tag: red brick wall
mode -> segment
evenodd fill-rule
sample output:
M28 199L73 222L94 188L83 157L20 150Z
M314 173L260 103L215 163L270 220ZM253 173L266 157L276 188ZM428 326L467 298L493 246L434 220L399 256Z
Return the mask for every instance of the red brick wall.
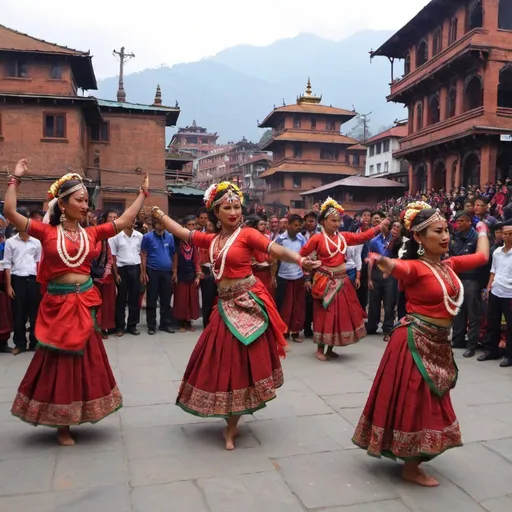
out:
M168 206L165 181L165 121L163 117L140 115L128 115L107 113L103 112L103 118L109 123L110 143L98 143L90 142L88 152L88 166L94 168L95 152L99 150L99 166L101 170L101 187L129 187L138 188L142 184L145 173L150 173L150 188L155 189L150 198L145 201L147 205L159 206L166 213ZM98 208L102 207L104 201L118 201L124 197L128 206L135 197L134 193L102 192ZM140 173L135 172L137 168L143 169Z
M70 66L64 59L60 64L62 72L62 78L57 80L51 78L52 66L55 61L41 57L37 59L32 58L26 61L27 78L12 78L6 76L7 72L5 65L0 66L0 92L8 93L58 95L72 96L76 95L76 90L73 80ZM5 63L4 58L1 63Z
M71 168L81 173L86 162L85 151L80 142L80 123L82 118L80 110L66 107L49 108L45 106L25 105L1 105L0 110L3 140L0 140L0 170L4 173L7 167L9 171L14 170L14 166L19 159L30 156L32 160L30 167L29 176L60 176L66 173ZM44 112L66 112L66 139L51 141L43 139L43 116ZM37 182L25 180L19 190L20 199L38 199L44 201L50 182ZM0 179L0 195L5 194L6 177Z

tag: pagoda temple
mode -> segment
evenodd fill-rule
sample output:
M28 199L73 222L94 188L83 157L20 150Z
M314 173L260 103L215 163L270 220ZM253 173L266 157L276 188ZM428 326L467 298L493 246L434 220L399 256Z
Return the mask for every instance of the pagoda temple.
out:
M195 119L190 127L179 128L177 132L173 136L168 146L168 151L171 153L178 153L182 152L193 155L196 157L204 156L216 148L217 140L219 136L217 133L209 133L207 129L197 125Z
M364 146L358 145L358 141L340 133L341 126L355 117L356 112L321 104L322 97L313 94L309 78L305 93L298 97L296 103L276 108L258 125L262 128L272 128L272 137L261 149L273 152L272 166L258 176L266 181L265 203L270 206L289 206L292 211L304 210L305 205L302 193L352 175L364 174L366 150Z

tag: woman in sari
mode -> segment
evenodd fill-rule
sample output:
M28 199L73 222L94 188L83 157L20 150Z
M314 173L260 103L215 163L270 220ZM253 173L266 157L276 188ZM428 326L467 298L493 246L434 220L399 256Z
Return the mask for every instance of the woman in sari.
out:
M489 253L488 228L482 221L477 224L478 238L476 253L442 260L449 247L450 234L446 218L423 201L409 204L404 219L405 228L411 231L407 260L393 259L370 253L369 257L383 272L397 278L400 289L405 291L407 315L394 330L384 353L367 402L352 441L375 457L385 456L394 460L400 459L405 462L402 473L404 479L429 488L439 483L420 468L420 463L431 460L448 449L462 445L460 427L450 399L450 390L455 387L458 373L451 346L452 323L462 304L464 293L462 283L456 275L486 264Z
M316 354L317 359L324 361L339 356L333 350L335 346L344 346L356 343L366 335L364 323L366 315L357 298L356 292L346 272L345 261L345 255L348 246L360 245L374 237L380 232L380 226L372 228L360 233L339 233L341 220L344 210L337 202L329 198L321 205L319 220L321 227L321 232L312 236L300 252L301 256L308 256L315 252L321 265L314 274L311 293L314 301L313 308L313 340L318 346ZM390 221L386 218L381 225L388 225ZM325 353L325 346L329 347Z
M220 231L212 234L184 228L157 208L152 214L176 237L202 249L208 249L212 271L218 286L218 303L189 360L177 398L177 405L187 412L196 416L224 418L228 424L224 434L226 450L233 450L238 432L237 426L241 415L252 413L264 407L268 401L276 398L276 391L283 383L283 374L279 357L284 357L286 342L284 336L286 328L278 313L274 302L263 284L253 276L252 265L254 251L268 253L282 260L298 264L308 270L315 268L317 264L272 242L263 234L242 224L242 206L243 196L237 186L228 182L212 185L205 193L205 204Z

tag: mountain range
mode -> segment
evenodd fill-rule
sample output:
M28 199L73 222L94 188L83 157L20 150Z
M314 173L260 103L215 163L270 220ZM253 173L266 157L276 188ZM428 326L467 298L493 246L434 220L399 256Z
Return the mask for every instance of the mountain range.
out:
M220 135L219 142L237 141L244 137L257 142L263 133L257 126L274 107L295 102L297 96L304 92L307 79L311 78L313 93L323 96L322 103L363 113L371 112L370 130L376 133L382 127L391 125L394 120L407 117L403 106L387 103L385 98L389 91L390 65L386 58L378 58L370 62L369 51L378 47L393 34L388 31L362 31L342 41L333 41L309 34L300 34L293 38L283 39L264 47L241 45L224 50L215 55L196 62L160 67L126 75L124 83L128 101L149 104L153 102L157 84L161 85L163 104L173 106L177 100L181 109L178 126L188 126L194 120L201 126ZM117 76L98 81L97 96L108 99L116 99ZM341 128L345 133L354 125L353 121Z

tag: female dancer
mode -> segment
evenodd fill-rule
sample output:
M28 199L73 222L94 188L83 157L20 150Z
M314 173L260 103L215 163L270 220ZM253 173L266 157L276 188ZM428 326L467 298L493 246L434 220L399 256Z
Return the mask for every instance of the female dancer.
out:
M269 252L280 259L298 264L310 270L318 265L269 241L267 237L248 227L242 227L242 194L236 185L226 182L209 187L205 194L205 204L220 228L220 233L214 234L188 230L172 220L156 208L154 214L173 235L200 248L208 248L214 276L218 284L219 299L208 324L199 339L190 359L178 394L177 405L189 413L203 417L218 417L227 419L227 427L224 433L226 449L233 450L238 433L237 425L241 415L249 414L264 407L266 402L276 397L276 389L283 384L283 375L279 358L284 355L286 325L282 322L275 305L262 283L252 275L252 261L253 251Z
M52 185L49 192L54 199L49 206L50 224L27 219L16 212L17 190L28 167L28 159L22 159L16 166L14 173L10 178L5 198L5 215L19 231L24 231L41 241L44 250L38 277L42 285L43 296L39 309L35 331L38 347L19 388L11 410L12 414L31 424L57 427L58 443L66 446L73 445L74 441L70 434L70 426L87 422L96 423L122 406L122 397L114 379L95 319L96 308L101 304L100 294L90 278L91 263L97 256L97 242L115 235L118 231L131 226L147 195L148 181L147 175L138 197L118 220L83 229L80 225L87 213L88 193L79 174L67 174Z
M199 318L199 287L201 276L201 271L199 261L199 256L197 248L185 241L178 241L176 245L176 251L174 255L173 270L173 282L175 285L173 311L173 317L180 322L180 332L184 332L188 330L193 333L196 329L192 327L191 320L195 320ZM183 226L187 229L191 231L195 229L196 221L196 216L187 216L183 221Z
M346 272L345 265L345 254L348 246L359 245L376 236L380 231L380 226L369 229L363 233L339 233L339 227L344 210L334 199L328 198L321 206L319 220L322 232L312 236L300 252L301 256L308 256L315 251L321 263L320 267L313 276L312 295L314 300L313 335L313 341L318 344L316 355L317 359L324 361L339 356L332 351L335 346L343 346L355 343L365 336L366 332L364 324L365 313L358 301L356 292ZM386 218L380 225L388 225L390 221ZM329 347L324 355L324 345Z
M404 218L405 227L412 232L406 260L392 259L371 253L369 257L385 272L398 279L400 288L405 291L407 315L393 332L380 364L367 402L352 441L373 456L404 460L403 478L423 486L434 487L439 483L419 467L422 462L430 460L450 448L462 445L460 429L450 398L450 390L455 386L458 372L451 348L451 325L463 301L463 288L457 274L484 265L488 258L489 248L486 225L481 221L476 228L479 233L476 254L454 257L441 261L448 249L450 237L447 222L442 214L425 203L417 202L409 205Z

